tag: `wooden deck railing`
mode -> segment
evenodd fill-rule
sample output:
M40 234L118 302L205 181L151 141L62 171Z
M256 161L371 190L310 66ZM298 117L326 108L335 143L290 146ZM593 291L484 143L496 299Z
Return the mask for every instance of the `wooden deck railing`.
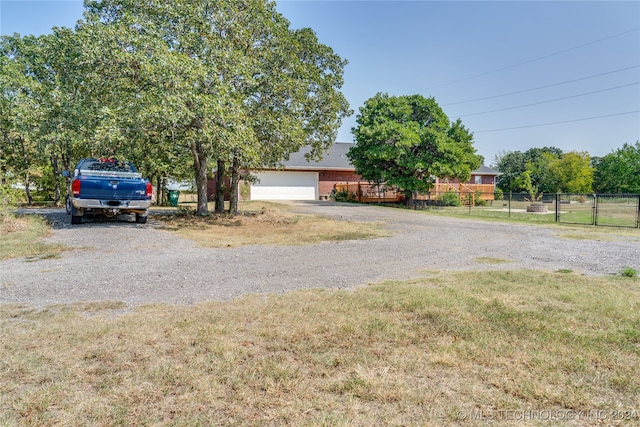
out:
M342 183L334 185L337 192L342 192L347 191L349 195L360 202L370 203L391 202L389 203L404 201L404 195L394 190L388 189L381 185L372 184L360 182L354 183Z
M352 183L341 183L335 185L335 190L340 193L345 191L355 199L361 202L399 202L405 199L405 195L394 190L388 189L381 185L372 184L364 182L356 182ZM415 198L421 200L434 199L445 193L450 192L457 193L460 199L472 197L472 200L479 198L487 201L494 200L494 194L495 188L493 184L438 183L427 193L421 193Z
M453 192L458 193L461 198L473 193L478 193L478 197L484 200L494 200L495 185L489 184L480 184L458 183L436 183L428 194L421 194L419 198L423 199L432 198L436 198L442 194L449 192Z

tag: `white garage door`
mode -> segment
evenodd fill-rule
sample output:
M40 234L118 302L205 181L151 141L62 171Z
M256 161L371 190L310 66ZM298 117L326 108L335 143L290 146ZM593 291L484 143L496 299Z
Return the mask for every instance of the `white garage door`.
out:
M256 173L260 181L251 186L251 200L317 200L317 195L318 176L317 172L293 172L269 171Z

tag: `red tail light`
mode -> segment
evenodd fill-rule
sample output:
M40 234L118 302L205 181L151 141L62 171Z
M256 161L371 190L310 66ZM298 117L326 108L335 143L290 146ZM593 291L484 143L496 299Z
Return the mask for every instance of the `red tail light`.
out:
M152 182L147 182L146 185L146 198L148 199L152 199L153 193L153 187L151 183Z
M80 195L81 181L78 179L74 179L72 182L71 189L72 187L72 192L73 196L78 196Z

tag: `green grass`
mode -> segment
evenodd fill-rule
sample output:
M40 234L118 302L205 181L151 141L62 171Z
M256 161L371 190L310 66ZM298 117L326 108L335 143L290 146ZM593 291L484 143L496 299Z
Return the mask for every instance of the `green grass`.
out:
M509 208L507 201L493 201L492 205L471 207L466 206L456 207L431 207L426 210L430 213L463 218L474 218L490 220L505 220L538 224L552 224L556 222L554 203L547 204L550 212L546 214L539 214L523 212L529 203L525 202L512 201L510 206L511 212L507 212ZM636 228L636 207L629 204L601 203L598 210L598 225ZM592 225L593 221L592 204L560 204L560 223L569 224Z
M12 215L2 215L0 218L0 239L0 260L19 257L27 257L27 261L36 261L42 259L54 258L67 249L64 245L46 243L42 240L49 235L51 231L50 227L46 220L41 216L31 215L16 217Z
M510 260L501 258L493 257L478 257L474 259L474 260L479 263L484 264L501 264L513 262Z
M528 271L431 273L429 278L376 284L352 290L307 290L278 295L252 295L230 302L211 302L185 307L152 304L125 312L118 302L53 306L38 310L23 306L1 306L0 318L3 336L0 352L0 425L298 425L504 425L504 420L467 420L461 424L459 414L477 410L579 411L640 408L640 279L622 277L588 277L575 274ZM606 420L610 425L628 425L632 421ZM582 422L593 426L599 421L591 418Z

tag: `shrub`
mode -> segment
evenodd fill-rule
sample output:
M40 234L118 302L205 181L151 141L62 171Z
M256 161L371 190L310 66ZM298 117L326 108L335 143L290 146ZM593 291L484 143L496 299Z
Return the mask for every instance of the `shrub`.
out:
M436 206L460 206L461 204L459 196L457 192L451 191L442 194L438 196L435 202Z
M482 198L482 191L478 190L477 189L474 193L474 202L475 206L485 206L487 205L487 201L483 199Z
M331 194L331 198L339 202L349 202L357 200L356 196L354 193L350 193L346 190L342 190L340 191L335 191Z
M632 278L637 277L638 273L636 269L630 267L626 267L621 271L621 275L625 277L630 277Z

